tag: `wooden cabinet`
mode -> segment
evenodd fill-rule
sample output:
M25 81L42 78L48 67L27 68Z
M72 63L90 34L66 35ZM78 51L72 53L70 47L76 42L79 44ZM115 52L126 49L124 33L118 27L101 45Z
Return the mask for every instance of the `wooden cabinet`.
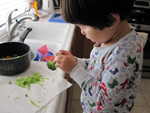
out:
M93 48L94 43L92 42L90 41L92 40L90 40L85 37L83 43L82 54L82 58L89 58L90 57L90 53Z
M90 57L90 53L93 47L93 44L95 43L92 42L83 35L81 33L80 28L76 26L73 39L72 48L72 54L76 56L76 57L83 58L89 58Z
M75 55L77 57L82 57L82 53L84 38L85 36L81 34L80 29L80 28L76 26L75 29L73 37L72 48L71 46L72 50L73 51L71 51L73 55Z

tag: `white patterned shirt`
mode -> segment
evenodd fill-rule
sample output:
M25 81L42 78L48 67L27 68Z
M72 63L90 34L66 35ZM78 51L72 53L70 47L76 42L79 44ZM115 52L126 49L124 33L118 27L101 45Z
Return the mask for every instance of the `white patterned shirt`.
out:
M132 30L131 32L123 37L116 43L108 47L98 47L94 46L93 50L92 50L90 55L90 59L77 59L78 63L76 67L74 67L70 74L71 78L73 78L78 84L82 89L81 100L81 104L84 111L84 113L129 113L133 107L135 102L136 96L138 92L141 78L142 67L143 57L143 50L139 41L139 39L138 34L134 31L136 30Z

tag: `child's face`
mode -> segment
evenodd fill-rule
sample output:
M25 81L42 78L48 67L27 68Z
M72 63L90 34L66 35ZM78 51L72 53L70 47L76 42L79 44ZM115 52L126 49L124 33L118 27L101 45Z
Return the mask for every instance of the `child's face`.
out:
M106 28L102 30L96 29L92 27L86 25L82 25L78 24L76 25L79 26L81 30L81 33L86 36L86 38L91 40L93 42L101 43L105 43L112 38L113 30L110 26L110 28Z

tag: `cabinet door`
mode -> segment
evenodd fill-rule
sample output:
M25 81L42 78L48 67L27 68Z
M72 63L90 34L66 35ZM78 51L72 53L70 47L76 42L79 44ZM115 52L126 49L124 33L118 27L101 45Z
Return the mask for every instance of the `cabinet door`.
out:
M72 47L72 51L71 51L74 56L81 58L82 57L82 53L84 38L85 36L81 34L80 28L77 26L76 27L74 33Z
M93 48L94 43L92 42L90 41L92 40L90 40L85 37L83 43L82 56L84 58L90 58L90 55L91 51Z
M75 29L74 36L72 46L72 51L73 55L77 56L75 57L84 58L89 58L90 57L90 53L93 47L94 43L90 41L90 40L85 37L85 35L81 34L81 33L80 29L77 25Z

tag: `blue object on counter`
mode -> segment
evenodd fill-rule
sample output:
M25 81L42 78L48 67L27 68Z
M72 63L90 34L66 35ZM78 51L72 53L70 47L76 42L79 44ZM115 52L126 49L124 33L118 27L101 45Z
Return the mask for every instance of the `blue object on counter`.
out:
M40 61L41 59L41 55L37 50L36 53L37 51L37 56L34 61Z
M54 55L53 53L49 52L48 53L44 55L44 57Z
M49 18L49 22L53 22L64 23L68 23L64 21L62 17L59 13L54 13L50 19Z

